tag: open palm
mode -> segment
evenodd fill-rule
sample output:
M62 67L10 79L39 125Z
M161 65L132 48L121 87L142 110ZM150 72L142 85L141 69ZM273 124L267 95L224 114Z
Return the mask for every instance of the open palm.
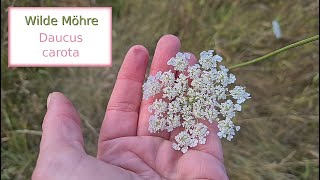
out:
M175 130L171 133L163 132L152 134L148 131L148 119L150 115L147 109L153 99L142 101L142 84L145 77L149 56L147 50L142 46L136 45L131 48L127 54L120 70L116 84L109 102L104 120L100 132L98 154L96 158L86 154L83 147L83 138L81 132L79 115L69 100L62 93L52 93L48 98L48 110L43 123L43 134L40 147L40 152L33 176L33 180L44 179L113 179L117 180L126 179L180 179L184 180L193 179L212 179L221 180L228 179L223 163L222 147L219 139L216 134L217 128L211 126L206 145L199 145L184 154L172 148L172 143L179 130ZM165 63L180 50L180 43L177 37L170 35L165 35L158 41L150 71L152 75L159 71L166 71L171 68ZM190 63L194 63L197 59L193 56Z

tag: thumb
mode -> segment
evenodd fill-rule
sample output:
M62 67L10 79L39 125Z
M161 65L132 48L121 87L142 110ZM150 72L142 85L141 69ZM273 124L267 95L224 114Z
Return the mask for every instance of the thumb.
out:
M83 138L80 125L80 118L78 113L71 102L61 93L57 92L53 92L48 96L47 105L47 112L44 119L42 126L43 132L40 147L40 151L43 149L54 149L63 147L67 146L72 147L79 150L84 151L83 146Z
M47 112L44 119L42 126L43 131L40 146L40 151L35 169L33 173L32 179L61 179L61 177L67 177L72 172L72 168L76 167L86 154L83 147L83 139L80 126L80 119L79 115L76 110L72 104L62 93L54 92L49 95L47 102Z

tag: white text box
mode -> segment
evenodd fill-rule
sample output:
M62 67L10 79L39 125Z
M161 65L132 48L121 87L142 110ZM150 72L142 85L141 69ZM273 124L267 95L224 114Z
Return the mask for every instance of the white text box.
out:
M90 8L80 7L26 7L9 7L8 50L8 67L88 67L111 66L112 58L112 13L110 7L99 8L95 7Z

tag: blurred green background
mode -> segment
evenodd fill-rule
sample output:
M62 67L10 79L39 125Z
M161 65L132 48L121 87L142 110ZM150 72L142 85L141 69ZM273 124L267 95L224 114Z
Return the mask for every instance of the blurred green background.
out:
M314 35L319 34L319 0L213 0L164 0L160 1L142 0L68 0L19 0L13 1L1 0L1 179L30 179L38 153L42 122L46 109L46 98L51 91L61 91L71 99L81 114L87 152L95 156L99 130L106 106L125 53L134 43L146 46L152 56L156 43L161 36L168 33L176 35L181 39L182 51L188 51L197 54L203 50L214 49L225 58L225 65L232 65L258 57L291 43ZM238 114L236 121L242 127L240 132L232 142L223 141L226 166L230 179L248 180L271 179L319 179L319 40L281 54L264 62L240 68L233 71L237 76L238 83L246 86L252 97L245 105L244 110ZM113 66L109 68L24 68L8 69L7 64L7 6L113 6ZM283 38L279 40L273 35L271 23L274 18L278 20L282 28Z

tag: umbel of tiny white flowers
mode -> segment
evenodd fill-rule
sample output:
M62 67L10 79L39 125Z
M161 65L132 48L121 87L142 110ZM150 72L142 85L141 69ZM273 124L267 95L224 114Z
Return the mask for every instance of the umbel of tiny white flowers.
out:
M214 54L213 50L200 52L199 63L191 66L189 64L190 54L179 52L166 63L173 66L174 70L178 72L177 78L171 70L164 72L158 72L154 75L150 75L147 80L143 85L143 99L147 100L152 97L158 94L162 94L161 98L155 100L148 108L149 112L152 114L149 118L149 132L156 133L162 131L166 131L170 132L179 127L183 127L183 129L179 134L175 136L175 142L172 144L174 149L186 153L188 149L198 145L206 143L206 137L209 133L208 128L202 121L208 121L209 123L218 122L218 126L219 132L216 134L221 138L225 138L230 141L234 136L236 131L240 130L240 126L235 126L232 120L235 116L237 111L241 111L241 104L250 98L250 94L245 91L245 87L239 86L230 87L236 80L235 75L231 74L227 68L222 65L217 65L223 60L221 56Z

